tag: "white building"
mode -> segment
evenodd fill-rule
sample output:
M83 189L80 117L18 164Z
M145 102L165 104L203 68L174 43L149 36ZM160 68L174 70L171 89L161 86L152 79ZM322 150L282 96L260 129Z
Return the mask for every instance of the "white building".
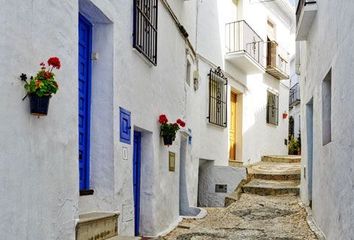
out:
M289 104L289 135L297 139L301 137L301 112L300 101L301 103L300 96L300 88L299 77L296 71L296 61L295 57L291 60L290 65L290 83Z
M200 150L201 165L200 170L199 203L203 206L220 206L224 195L215 192L214 184L228 183L224 180L220 180L220 176L236 175L227 168L221 167L227 165L227 159L242 163L246 165L260 161L263 155L287 155L286 141L288 137L288 118L283 118L283 112L288 114L289 104L289 61L295 50L294 38L291 34L291 27L295 24L294 15L294 8L286 1L267 2L263 1L198 1L198 22L197 53L199 57L199 71L201 78L200 92L204 91L204 99L207 99L208 93L207 85L210 81L205 77L211 67L221 66L228 78L227 101L228 106L227 121L227 130L208 124L208 119L203 119L205 123L200 125L200 131L202 142ZM208 102L201 98L201 116L208 116ZM228 191L232 191L238 179L229 178ZM216 142L214 136L219 136Z
M302 132L302 162L301 197L303 201L308 203L312 209L314 220L323 232L327 239L353 239L354 233L354 193L353 182L354 178L353 142L354 113L352 109L354 84L353 77L353 40L354 35L352 23L354 19L353 13L354 9L354 2L350 1L300 1L297 10L297 40L300 44L297 50L300 63L300 68Z
M288 153L284 142L287 137L288 119L283 119L282 114L288 110L289 88L286 80L289 74L288 54L293 50L290 33L293 10L285 0L275 2L218 0L208 1L153 0L139 1L84 0L68 1L37 0L25 2L17 0L3 3L0 10L1 34L0 41L1 59L0 75L4 78L0 93L0 167L1 197L0 232L3 239L73 239L90 213L106 213L94 217L114 219L119 213L118 224L113 221L112 231L118 231L120 235L136 235L157 236L173 228L180 220L180 215L198 214L197 202L203 205L221 205L225 195L232 192L245 172L228 166L229 159L247 164L259 161L263 155ZM38 118L29 114L28 100L20 101L25 94L19 76L22 72L34 74L40 62L54 55L62 60L62 68L56 73L60 86L59 92L51 98L48 116ZM173 145L169 147L163 145L157 120L160 114L166 114L171 121L181 117L188 125L179 132ZM198 171L201 179L198 185Z

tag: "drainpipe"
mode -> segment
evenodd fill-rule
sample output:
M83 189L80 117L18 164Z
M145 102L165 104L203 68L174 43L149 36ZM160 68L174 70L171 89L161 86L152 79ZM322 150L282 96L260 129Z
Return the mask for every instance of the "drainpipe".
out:
M168 12L174 21L175 24L179 30L180 33L182 37L183 37L194 56L195 58L196 56L196 52L193 46L188 38L189 34L188 33L184 27L179 21L176 15L175 14L167 1L168 0L160 0L160 1L165 8Z

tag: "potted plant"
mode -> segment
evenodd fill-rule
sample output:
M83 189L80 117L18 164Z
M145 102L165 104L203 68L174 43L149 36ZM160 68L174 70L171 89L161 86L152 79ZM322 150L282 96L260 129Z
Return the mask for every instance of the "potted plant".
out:
M174 123L168 123L168 120L165 114L163 114L159 116L159 123L161 124L160 129L160 133L163 138L164 144L168 146L172 144L175 139L177 131L181 128L179 127L185 127L185 123L183 120L179 119Z
M40 69L35 76L30 76L29 81L26 74L22 73L20 77L25 83L24 87L26 91L26 95L23 100L28 96L30 101L30 111L32 115L42 116L47 115L48 111L49 101L52 95L56 93L58 89L58 85L55 79L55 75L53 72L53 68L60 69L61 66L60 59L56 57L50 57L47 62L47 66L44 62L40 63Z

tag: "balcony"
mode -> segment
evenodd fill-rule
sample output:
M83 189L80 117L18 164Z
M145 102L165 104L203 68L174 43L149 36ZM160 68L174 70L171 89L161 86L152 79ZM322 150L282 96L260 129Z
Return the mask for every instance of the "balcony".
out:
M260 73L264 72L264 67L263 42L259 35L250 27L246 21L243 20L239 21L233 22L226 24L226 60L236 67L241 69L247 73Z
M307 40L307 37L312 24L315 17L317 13L317 1L311 0L299 0L296 13L297 28L296 33L296 40L299 41Z
M279 80L289 79L289 68L288 55L289 55L285 50L278 46L278 43L275 41L268 41L267 43L266 41L267 47L267 59L266 72L274 77Z
M291 87L289 95L289 107L292 108L294 106L298 105L300 102L300 90L299 83L297 83L292 87Z

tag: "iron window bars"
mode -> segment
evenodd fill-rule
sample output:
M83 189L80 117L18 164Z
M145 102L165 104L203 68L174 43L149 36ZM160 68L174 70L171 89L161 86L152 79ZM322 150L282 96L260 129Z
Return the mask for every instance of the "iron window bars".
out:
M278 125L279 113L279 96L268 91L267 102L267 123L271 124Z
M227 86L228 82L222 71L220 67L216 69L210 69L210 73L208 74L209 78L209 114L208 119L210 123L223 127L227 127Z
M300 101L300 90L299 83L297 83L292 87L291 87L289 95L289 106L291 107L299 103Z
M152 64L157 65L157 33L158 11L158 0L134 0L134 16L133 39L133 47L152 63Z

